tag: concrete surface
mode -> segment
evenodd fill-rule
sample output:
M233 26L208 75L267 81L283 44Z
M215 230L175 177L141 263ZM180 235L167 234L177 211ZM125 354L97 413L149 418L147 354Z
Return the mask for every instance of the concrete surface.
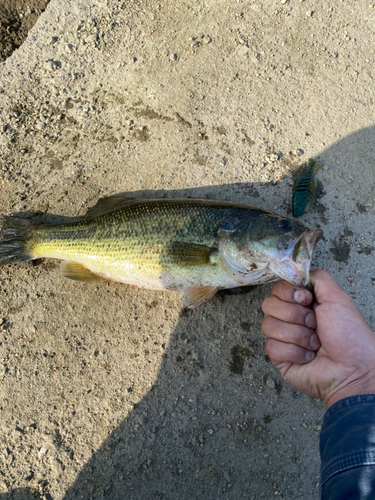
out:
M324 164L318 175L323 192L316 206L300 220L325 232L315 254L314 266L326 268L357 302L373 330L375 326L374 215L375 200L374 55L375 7L370 1L226 1L110 1L51 0L24 43L0 68L0 213L38 211L67 216L81 215L102 196L121 192L152 196L196 196L247 202L290 216L293 173L311 156ZM317 499L319 470L318 439L324 404L300 394L282 380L265 355L260 304L271 286L260 286L243 295L221 294L196 310L185 313L178 294L147 291L115 284L87 285L63 280L56 262L47 260L0 269L0 499L237 499Z

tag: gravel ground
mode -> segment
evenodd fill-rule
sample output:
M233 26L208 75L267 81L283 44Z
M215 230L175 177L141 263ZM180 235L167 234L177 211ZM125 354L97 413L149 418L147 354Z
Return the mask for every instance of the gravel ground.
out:
M318 173L322 193L316 206L300 220L325 232L315 254L314 266L327 269L359 305L373 330L375 289L374 255L375 151L374 106L375 6L371 2L292 0L236 1L114 1L51 0L20 47L0 67L0 213L36 212L67 216L81 215L101 197L119 192L144 197L195 196L252 203L290 217L293 176L311 156L324 165ZM57 261L45 260L0 269L0 499L209 499L318 499L319 434L324 405L299 393L282 380L265 355L260 304L270 291L270 285L255 287L242 296L222 293L195 311L184 311L179 294L134 289L120 284L82 284L62 279Z
M34 25L40 14L44 11L49 0L2 0L0 6L0 62L4 62L6 58L10 56L15 49L19 48L26 38L29 31Z

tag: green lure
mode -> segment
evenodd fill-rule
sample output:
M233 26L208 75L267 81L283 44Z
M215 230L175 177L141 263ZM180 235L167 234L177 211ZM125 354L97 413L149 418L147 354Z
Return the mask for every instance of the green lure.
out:
M317 182L315 173L321 165L312 159L309 159L308 166L308 170L307 174L301 177L297 178L294 188L293 193L292 209L294 217L298 217L307 212L315 201L317 196Z

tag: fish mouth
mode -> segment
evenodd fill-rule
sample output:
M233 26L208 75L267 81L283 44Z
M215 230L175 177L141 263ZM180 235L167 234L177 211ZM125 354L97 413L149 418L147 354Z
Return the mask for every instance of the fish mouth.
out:
M319 240L321 239L323 235L323 231L319 229L317 230L310 230L305 232L302 236L304 236L307 247L310 254L310 259L311 259L314 249Z
M316 245L321 238L323 234L321 230L308 230L303 232L300 236L291 241L288 247L270 262L269 266L273 273L292 284L296 286L305 287L310 287L310 278L309 274L313 251Z

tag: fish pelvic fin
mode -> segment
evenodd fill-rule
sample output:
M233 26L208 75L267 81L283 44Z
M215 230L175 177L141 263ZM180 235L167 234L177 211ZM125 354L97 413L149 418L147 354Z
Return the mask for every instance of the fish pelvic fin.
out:
M217 288L210 286L203 286L201 287L190 287L185 290L183 296L183 302L184 306L190 309L193 309L206 302L212 298L217 292Z
M1 226L0 237L0 267L12 264L27 262L38 257L32 254L30 247L30 238L33 226L30 220L17 217L7 216L3 216L0 221Z
M81 264L75 262L67 261L63 261L61 264L61 268L63 276L69 279L77 281L86 282L95 282L108 281L107 279L92 272Z

